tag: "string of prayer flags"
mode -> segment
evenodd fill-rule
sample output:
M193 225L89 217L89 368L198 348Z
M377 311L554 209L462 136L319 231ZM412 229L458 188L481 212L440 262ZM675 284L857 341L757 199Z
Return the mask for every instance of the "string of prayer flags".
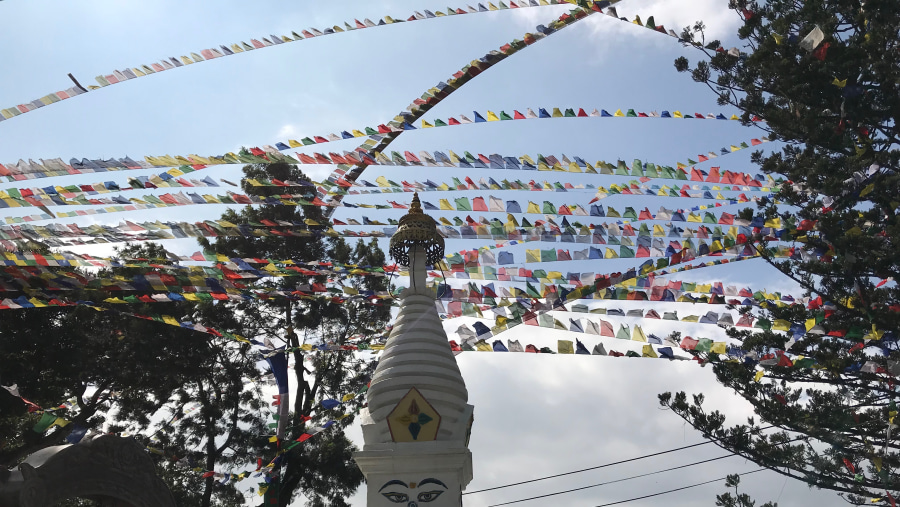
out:
M89 185L82 185L82 189L93 188L97 190L79 190L75 187L16 188L0 191L1 207L42 207L48 214L19 217L5 217L6 223L23 223L52 219L106 213L125 210L121 205L99 210L91 209L74 212L61 212L51 215L45 205L52 201L58 205L99 205L125 201L91 200L94 196L151 187L137 185L122 189L114 181ZM329 183L316 183L319 188L330 187L329 194L355 195L377 193L422 192L473 190L572 192L580 190L599 190L593 185L543 181L539 183L532 180L528 182L503 180L499 183L492 178L481 177L477 183L470 177L465 177L465 185L456 177L452 186L445 183L438 184L428 180L424 182L403 182L403 186L385 186L381 183L395 183L379 176L377 185L364 180L349 186L334 187ZM754 186L722 185L682 185L680 189L676 186L639 184L637 180L632 180L626 185L612 184L609 189L601 187L599 191L602 197L618 194L634 194L643 192L649 195L665 195L679 197L712 197L711 191L765 192L779 190L778 182L773 180L774 187L760 186L757 180L749 180ZM482 197L472 199L471 209L475 211L502 211L522 213L519 203L505 207L502 199L490 195L488 206ZM558 212L555 206L549 209L547 203L542 207L529 204L526 213L586 215L584 208L579 205L560 206ZM190 188L219 186L210 177L203 179L155 188L174 187ZM344 204L345 207L371 207L377 209L407 209L408 205L388 200L390 205ZM440 208L425 200L428 209L455 209L449 200L441 200ZM256 186L311 186L307 185L285 185L248 179ZM748 198L743 194L729 200L740 202ZM211 196L201 196L209 203ZM200 200L192 197L192 201L200 204ZM596 216L604 216L595 211L591 213ZM743 174L744 181L752 177ZM724 200L720 193L715 198ZM468 210L470 206L466 205L462 210ZM690 190L705 192L700 194ZM641 178L648 181L653 178Z
M299 34L295 31L288 35L271 35L257 39L250 39L250 43L243 42L206 49L178 58L173 57L161 60L157 63L114 71L110 74L97 76L96 80L99 86L90 84L86 88L76 82L76 86L44 96L33 101L8 108L0 109L0 122L60 101L111 85L185 66L227 56L320 36L411 21L425 20L464 14L486 12L493 9L468 7L468 9L459 8L455 9L448 8L446 12L424 10L425 14L417 12L405 19L385 16L376 22L366 18L363 22L356 19L351 23L345 22L343 28L337 25L321 30L314 28L302 30ZM519 0L518 5L513 0L508 7L501 2L502 9L535 7L560 4L559 0L540 1Z
M643 183L655 178L673 179L753 186L763 186L762 180L768 179L773 186L781 182L762 175L754 177L742 173L720 172L717 166L707 171L692 167L690 173L684 169L698 162L690 159L687 164L679 162L674 168L636 160L630 169L622 160L615 165L600 160L593 165L576 156L573 161L564 155L559 159L553 156L545 157L539 154L536 160L527 155L512 157L496 154L475 156L466 151L462 157L449 150L449 155L439 151L431 153L421 151L417 157L408 151L403 155L393 151L390 157L371 149L371 145L364 144L355 153L345 151L340 159L350 162L359 161L368 165L401 165L447 167L577 172L640 177ZM320 197L345 191L354 184L343 177L346 172L339 167L318 189ZM721 156L712 151L697 156L700 163L750 147L770 141L767 137L761 139L752 139L749 145L745 142L720 150ZM335 161L331 152L332 160L321 154L316 154L316 161L323 163L327 160ZM457 188L465 188L461 183L457 183ZM380 135L372 139L383 139ZM598 198L602 198L602 193L598 192Z
M70 75L76 85L65 90L48 94L38 99L12 107L0 109L0 122L73 97L115 84L146 76L219 58L316 37L406 22L433 19L458 15L488 12L501 10L578 3L574 0L511 0L508 5L502 1L495 5L488 1L486 6L479 2L478 7L456 8L447 8L446 12L440 10L420 12L416 11L408 18L385 16L374 21L366 17L362 22L358 19L322 29L310 28L299 32L292 31L290 35L270 35L252 39L248 42L221 45L217 48L209 48L177 57L171 57L158 62L114 71L109 74L102 74L96 77L97 85L82 86ZM638 16L632 23L678 39L677 34L671 29L667 31L662 25L655 25L652 15L645 24L641 24ZM590 4L593 11L599 11L612 2L595 1ZM613 18L628 22L627 18L619 18L614 8L610 8L608 14Z
M690 174L684 170L691 165L770 141L767 137L722 148L718 154L714 151L698 155L698 162L688 158L688 164L678 162L675 167L636 162L630 169L621 161L615 165L602 161L591 164L579 156L574 159L538 156L536 160L527 155L519 157L502 156L497 154L472 156L467 150L462 157L449 150L449 155L441 151L413 153L409 150L402 154L393 151L389 157L379 151L360 148L353 151L305 154L297 153L292 157L282 151L313 144L321 144L325 138L320 142L292 140L242 150L237 153L229 152L224 155L203 157L198 155L176 156L146 156L142 161L134 161L130 157L103 159L71 158L68 164L59 158L37 161L20 159L17 163L0 164L0 175L10 181L18 181L71 175L170 167L165 173L129 180L128 186L135 188L190 186L182 177L186 174L213 165L287 162L293 164L353 164L477 168L556 171L620 175L718 182L718 172L708 172L692 169ZM331 177L327 181L340 186L353 185L348 180ZM730 181L726 173L721 182L742 184L742 180ZM110 187L123 188L120 184L112 183ZM747 178L743 184L751 184L752 178ZM372 139L382 139L381 135L375 134ZM95 184L89 187L103 191ZM329 137L340 138L335 133ZM193 186L205 186L199 183Z
M517 227L509 220L505 225L498 220L476 222L468 216L466 221L453 217L461 226L457 228L447 225L438 226L439 233L446 238L475 239L493 239L499 241L531 241L619 245L638 248L636 257L669 256L684 248L695 248L702 255L723 251L745 243L755 234L761 234L772 241L789 241L794 235L791 229L770 227L781 224L774 221L733 220L733 216L724 212L720 218L708 212L701 225L696 228L679 226L674 223L700 222L700 216L692 213L685 218L681 211L677 211L667 227L655 223L652 229L639 221L622 223L569 224L564 215L562 223L557 225L549 215L532 225L525 220ZM38 241L54 247L75 244L145 241L193 237L322 237L391 237L396 231L396 226L367 231L347 229L310 230L305 226L245 224L209 220L202 222L125 222L117 226L91 225L83 229L73 224L66 227L48 227L26 224L0 227L0 242L10 253L17 250L16 241ZM32 253L26 257L6 255L6 265L22 265L20 261L33 261L41 264L53 257ZM712 243L679 243L671 239L711 239ZM584 258L604 258L599 254L585 250L574 255ZM180 256L179 260L203 261L217 259L194 255L190 257ZM528 253L525 262L542 261L536 250L532 259ZM363 225L385 225L364 218ZM566 254L556 260L571 260L573 256ZM502 264L513 264L512 258L507 258ZM347 220L354 225L360 224L352 218ZM722 222L729 226L723 231ZM668 246L663 238L669 238Z
M393 121L399 125L412 124L433 107L449 96L458 88L464 85L471 79L489 69L495 64L548 36L617 2L617 0L590 3L589 9L579 8L562 15L556 20L550 22L549 26L539 25L536 29L537 33L526 33L522 40L516 39L487 53L483 57L464 66L445 82L443 81L425 91L419 99L414 99L405 110L396 116ZM339 165L328 178L332 180L342 179L352 182L357 180L365 170L366 163L348 163ZM358 148L381 154L402 132L391 132L377 139L371 137ZM330 198L330 202L341 202L343 198L339 194ZM318 194L320 198L326 195L320 190Z

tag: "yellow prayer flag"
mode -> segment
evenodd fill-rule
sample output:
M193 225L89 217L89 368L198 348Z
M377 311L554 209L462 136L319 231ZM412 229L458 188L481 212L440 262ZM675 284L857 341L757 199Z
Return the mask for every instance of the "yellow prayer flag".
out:
M649 344L642 346L642 357L654 358L658 358L659 357L653 348L650 344Z
M726 354L727 347L725 342L714 342L711 347L710 350L711 353L720 354Z
M455 210L455 208L451 206L451 205L447 199L440 199L439 202L439 209L442 210Z
M342 398L341 401L345 403L355 398L355 394L353 393L347 393L349 394L345 394Z
M483 339L475 344L475 348L479 351L485 351L489 352L493 351L492 347L487 343Z
M569 340L558 340L558 354L574 354L574 343Z
M55 425L62 427L64 427L72 422L61 417L57 417L51 425L51 427Z
M625 117L625 114L620 110L622 109L617 109L613 116L616 117Z
M675 111L672 116L675 118L682 118L684 117L682 113L679 111Z
M872 331L864 337L864 339L871 340L879 340L883 337L884 331L879 331L873 323L872 327Z
M500 121L499 117L493 112L489 110L487 112L487 121Z
M778 331L789 331L791 324L789 321L782 319L776 319L773 324L772 329Z
M632 340L634 341L647 342L647 338L645 334L639 325L635 325L632 331Z
M434 126L428 122L423 119L421 122L421 127L424 128L433 128Z
M755 374L754 379L754 381L758 382L762 379L765 374L765 372L764 370L760 370Z

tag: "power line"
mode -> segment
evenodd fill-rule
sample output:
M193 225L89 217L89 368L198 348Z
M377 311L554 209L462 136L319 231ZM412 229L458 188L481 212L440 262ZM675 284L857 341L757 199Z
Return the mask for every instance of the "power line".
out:
M552 475L524 481L517 482L469 492L464 492L463 495L467 495L490 491L529 483L536 482L579 473L603 468L635 461L666 454L682 450L710 444L719 439L716 439L667 450L627 459L596 466L568 472Z
M533 479L467 492L463 492L462 495L468 495L501 489L566 476L616 465L640 460L713 443L727 439L725 438L713 438L702 442L645 455L578 470ZM808 437L802 436L787 441L790 442L800 440L804 440ZM758 430L763 430L775 428L775 424L763 427ZM575 491L593 486L582 487L570 491ZM884 399L890 397L890 395L885 395L879 399ZM849 406L846 408L855 408L862 405Z
M606 507L634 501L649 498L679 491L716 482L727 479L727 477L723 477L716 479L707 481L691 485L665 491L656 493L633 498L609 503L603 504L595 507ZM766 470L765 468L761 468L742 474L737 475L744 475L744 476Z
M557 492L497 504L494 504L488 507L496 507L554 496L596 487L630 480L689 467L705 463L719 460L735 456L734 454L727 455L678 466L656 471L633 476L600 483Z
M646 473L587 486L580 487L568 490L512 501L499 504L495 504L489 507L494 507L522 502L530 500L559 495L582 490L605 485L653 475L679 469L685 468L696 465L740 455L735 453L688 464L681 465L661 470ZM796 437L783 443L789 443L801 440L805 440L806 437ZM631 460L644 458L640 457Z

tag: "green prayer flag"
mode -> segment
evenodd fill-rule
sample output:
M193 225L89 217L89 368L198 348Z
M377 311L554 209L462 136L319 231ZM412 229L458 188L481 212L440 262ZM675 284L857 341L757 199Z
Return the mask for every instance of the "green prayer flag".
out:
M57 418L55 414L48 412L44 412L40 420L35 425L32 430L40 435L49 428Z

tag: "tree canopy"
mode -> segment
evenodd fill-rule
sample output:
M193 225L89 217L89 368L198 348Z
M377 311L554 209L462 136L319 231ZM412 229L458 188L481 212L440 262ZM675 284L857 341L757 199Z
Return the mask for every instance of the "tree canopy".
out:
M740 108L744 124L760 126L785 145L778 153L754 153L753 160L767 173L782 175L789 180L774 197L759 204L767 218L781 218L784 229L756 228L754 237L760 256L806 290L808 305L764 304L759 317L768 324L763 331L731 328L728 335L737 340L744 361L721 361L715 354L695 353L703 361L712 361L716 379L751 403L758 417L735 425L723 413L704 407L702 395L662 393L659 400L718 444L772 470L842 494L851 503L868 503L872 498L892 503L900 490L900 445L896 437L898 352L896 339L900 330L900 289L895 282L900 264L898 251L900 187L897 115L900 111L900 39L900 4L890 0L845 1L829 0L748 2L731 0L729 6L743 22L737 34L745 45L728 50L717 41L705 41L705 27L701 21L683 31L682 41L698 49L700 60L692 66L686 57L677 59L674 66L717 93L719 104ZM794 254L788 260L775 260L766 247L774 241L791 242Z
M307 425L323 422L323 412L316 409L322 399L340 399L348 393L356 393L365 388L375 365L352 351L339 349L352 339L363 342L384 331L390 316L390 305L357 299L336 302L328 298L280 299L223 303L218 309L224 319L231 319L235 332L286 348L293 360L297 386L291 395L292 412L285 436L286 443L301 437ZM289 234L293 227L279 227L284 235L277 237L221 237L204 245L217 253L239 257L258 257L299 263L324 261L362 266L384 266L385 256L374 239L368 245L361 240L351 247L342 238L324 236L328 221L317 206L248 206L239 211L229 210L222 218L237 223L259 223L266 220L276 223L306 223L311 236L294 236ZM355 447L343 434L343 428L351 424L361 401L356 398L343 404L346 415L337 422L338 427L307 441L284 454L280 463L284 470L279 482L269 486L281 506L287 505L299 491L311 506L327 505L342 506L364 479L352 459ZM285 164L265 164L244 167L244 191L264 195L276 191L271 187L253 187L246 179L303 183L309 181L297 167ZM350 276L340 282L359 293L386 290L386 277ZM322 276L299 282L295 277L264 281L269 287L292 290L300 283L321 283L326 281ZM327 353L308 354L300 348L303 343L328 344L332 350ZM300 186L308 190L312 192L312 186Z
M19 394L35 405L0 390L0 463L5 471L39 449L79 439L86 431L128 434L147 446L179 504L226 507L245 504L245 486L227 473L259 469L275 458L275 468L264 468L266 496L284 507L302 493L310 506L343 506L364 479L351 457L355 447L344 434L363 399L344 395L364 392L375 363L345 344L362 344L385 331L391 306L374 297L302 297L304 285L318 284L347 287L353 293L366 294L387 289L386 277L345 272L327 276L270 276L260 269L261 277L244 281L244 290L277 291L277 297L203 301L135 302L122 311L122 306L103 303L111 294L98 284L54 296L83 304L5 312L0 337L0 385L17 385ZM279 235L256 236L224 235L199 241L207 251L231 258L271 260L282 268L310 262L383 267L385 258L376 241L348 245L343 239L327 236L327 220L315 206L262 205L227 211L222 219L252 227L267 227ZM120 265L93 274L100 278L124 280L149 274L183 276L183 266L171 266L166 250L152 242L116 249ZM265 388L271 371L263 359L271 354L290 355L296 380L283 442L275 443L271 389ZM298 168L284 164L245 166L246 178L302 184L308 181ZM227 336L201 333L159 317L166 314L178 322L199 322L213 326ZM331 427L285 452L287 445L326 420L337 420ZM47 267L32 271L36 284L44 271L73 276L84 274L70 268ZM245 192L266 195L278 188L253 186L245 181ZM324 399L343 400L342 408L326 409L319 403ZM252 343L230 339L228 333L248 338ZM23 269L0 276L20 276ZM141 295L141 290L130 289L129 296Z

